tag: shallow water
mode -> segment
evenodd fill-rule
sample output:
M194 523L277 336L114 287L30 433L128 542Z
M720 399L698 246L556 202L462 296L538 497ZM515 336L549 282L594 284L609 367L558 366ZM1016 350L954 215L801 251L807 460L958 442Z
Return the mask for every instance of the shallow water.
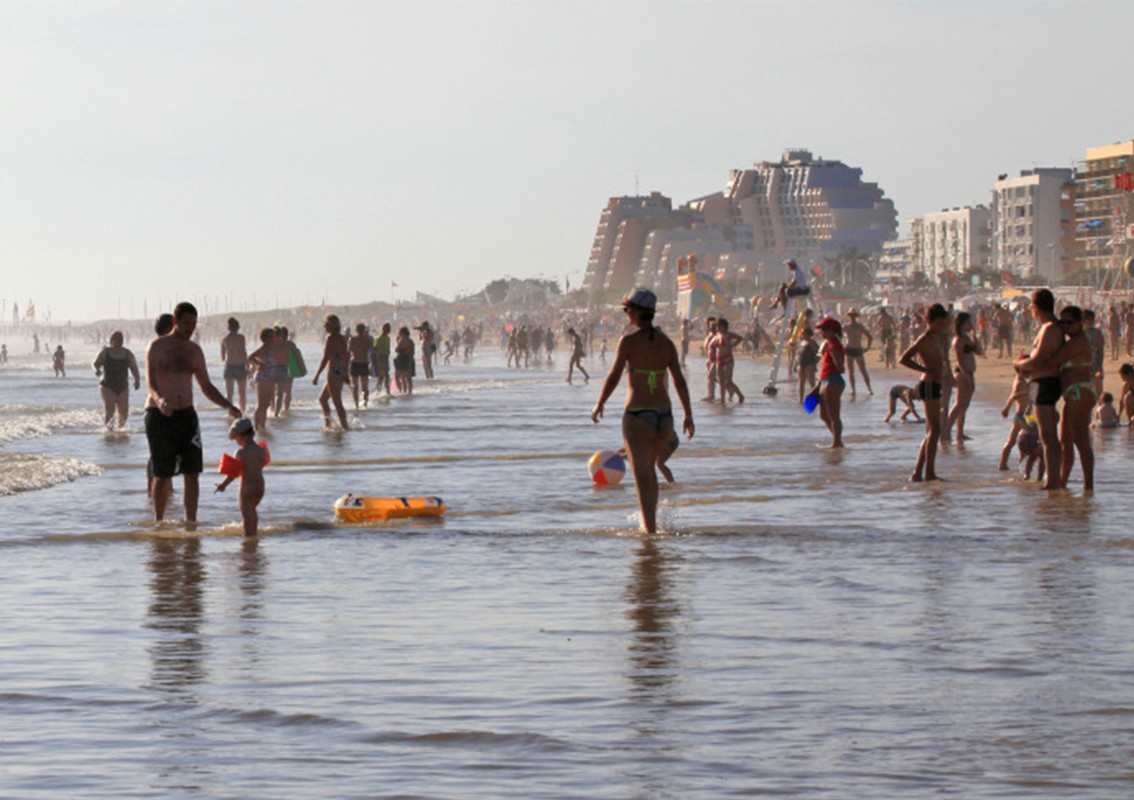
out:
M737 365L748 404L724 408L696 405L697 433L671 460L680 483L662 491L664 534L650 540L635 534L633 486L592 490L585 462L594 450L618 447L617 394L602 425L589 422L599 383L566 385L562 368L506 371L495 351L445 368L412 399L394 399L358 413L359 431L324 433L310 383L297 382L293 415L272 425L262 542L243 546L234 491L215 496L203 475L200 532L150 523L143 468L147 450L137 414L126 437L102 433L96 380L78 367L92 354L71 353L72 376L58 381L28 356L0 370L0 546L3 558L0 684L5 712L0 795L14 797L671 798L744 796L1118 798L1131 786L1134 535L1125 519L1130 440L1125 429L1097 436L1097 492L1050 496L995 466L1006 425L990 402L972 409L969 445L942 450L939 485L908 485L920 426L883 424L885 393L845 404L847 452L831 453L820 420L803 414L785 389L776 401L761 396L767 365ZM440 494L451 508L443 520L351 526L335 523L330 504L347 491L384 495ZM202 409L206 458L214 464L226 447L224 414ZM694 394L701 395L700 364L691 362Z

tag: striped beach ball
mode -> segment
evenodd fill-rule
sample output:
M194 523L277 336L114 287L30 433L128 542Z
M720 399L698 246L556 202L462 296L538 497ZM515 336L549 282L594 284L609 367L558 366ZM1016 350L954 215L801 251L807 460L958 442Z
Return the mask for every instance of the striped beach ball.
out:
M625 461L616 451L602 450L595 453L588 462L588 469L595 484L599 486L614 486L619 484L625 475L626 469Z

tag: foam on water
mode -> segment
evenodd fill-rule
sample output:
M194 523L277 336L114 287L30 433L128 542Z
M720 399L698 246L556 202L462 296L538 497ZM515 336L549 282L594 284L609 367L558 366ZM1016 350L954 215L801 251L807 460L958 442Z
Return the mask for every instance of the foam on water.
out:
M58 458L47 456L27 454L14 454L0 452L0 496L45 489L83 477L100 475L101 471L99 467L75 458Z

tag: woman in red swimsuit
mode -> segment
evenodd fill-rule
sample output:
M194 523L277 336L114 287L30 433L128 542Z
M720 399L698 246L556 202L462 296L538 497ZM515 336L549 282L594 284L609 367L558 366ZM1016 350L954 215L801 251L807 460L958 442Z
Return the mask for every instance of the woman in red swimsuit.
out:
M845 388L845 381L843 377L846 362L845 349L840 339L842 330L841 324L836 320L827 316L817 327L824 340L820 353L819 379L820 383L820 415L833 436L831 448L842 448L841 396Z

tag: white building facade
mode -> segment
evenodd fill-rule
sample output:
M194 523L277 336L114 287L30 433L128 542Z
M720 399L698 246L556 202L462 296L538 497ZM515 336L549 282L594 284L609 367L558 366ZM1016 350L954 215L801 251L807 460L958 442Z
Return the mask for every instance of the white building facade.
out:
M994 267L1006 276L1037 280L1053 284L1070 271L1073 253L1073 218L1074 174L1070 168L1037 168L1023 171L1016 177L1001 176L994 185L992 203L992 242Z
M990 244L992 213L990 209L982 205L936 211L911 220L910 255L912 272L923 272L931 282L939 284L957 280L969 270L992 270L991 248Z

